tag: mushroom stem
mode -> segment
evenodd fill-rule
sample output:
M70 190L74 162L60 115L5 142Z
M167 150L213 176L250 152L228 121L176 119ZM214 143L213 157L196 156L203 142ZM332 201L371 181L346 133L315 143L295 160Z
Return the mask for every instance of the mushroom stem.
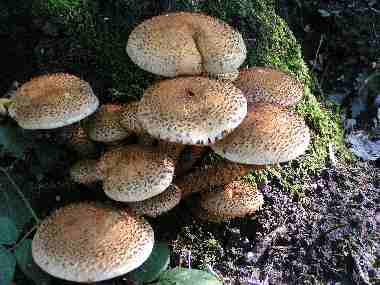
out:
M237 179L242 176L247 174L254 170L258 170L265 169L267 166L251 165L245 165L227 161L223 161L210 167L204 167L200 168L186 176L182 177L178 179L174 182L182 191L184 197L191 194L196 193L207 190L212 187L221 186Z

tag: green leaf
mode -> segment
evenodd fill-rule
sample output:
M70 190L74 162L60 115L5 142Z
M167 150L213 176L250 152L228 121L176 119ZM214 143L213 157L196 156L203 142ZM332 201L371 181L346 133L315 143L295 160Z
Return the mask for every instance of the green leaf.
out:
M16 264L16 260L13 254L4 248L0 246L0 284L3 285L10 285L13 279L14 274L15 272Z
M1 217L0 215L0 244L4 244L9 245L13 244L17 241L19 233L13 221L7 217Z
M4 173L0 171L0 216L7 217L11 219L15 224L20 233L23 230L25 225L32 219L32 215L26 207L25 204L17 193L13 186L7 178ZM30 201L31 193L32 189L25 184L23 184L23 178L19 176L14 173L9 173L22 190L24 194Z
M218 278L211 274L207 272L199 270L193 269L189 269L177 267L169 271L164 272L160 277L158 284L161 285L195 285L193 284L202 285L222 285L222 282Z
M34 261L32 257L32 253L31 249L32 241L31 239L26 239L16 248L15 253L17 263L25 275L30 279L37 285L47 285L51 283L51 278L48 274L41 270L38 266Z
M23 130L16 125L9 123L5 123L0 126L0 147L2 147L3 151L9 153L18 158L22 157L27 149L30 145L30 141L26 137Z
M154 247L150 256L140 267L129 273L129 277L134 280L140 282L151 282L157 279L162 272L166 270L169 264L170 260L170 251L169 247L167 243L161 242L157 242L159 243L155 243Z

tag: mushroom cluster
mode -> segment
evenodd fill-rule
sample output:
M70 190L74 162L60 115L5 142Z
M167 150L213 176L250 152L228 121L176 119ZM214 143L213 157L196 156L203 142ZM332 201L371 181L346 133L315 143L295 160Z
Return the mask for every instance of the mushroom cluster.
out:
M271 165L295 159L306 151L310 141L310 132L303 119L289 109L303 97L303 84L292 77L269 66L238 70L246 58L246 48L241 34L222 21L202 14L179 12L154 17L138 25L131 33L125 49L131 60L144 70L169 78L158 81L145 90L141 100L127 104L104 104L97 110L99 102L88 83L72 75L58 74L37 77L21 86L6 108L22 128L45 129L67 126L65 133L78 147L84 158L72 166L70 173L73 181L87 185L101 182L105 194L111 199L120 202L114 206L84 202L70 205L58 210L43 222L33 240L33 257L38 265L52 275L77 282L91 282L104 280L127 273L142 264L148 257L153 247L154 237L152 228L142 216L156 217L174 208L183 199L191 194L200 193L199 213L209 220L228 219L253 214L263 206L264 199L257 187L240 181L240 177ZM201 156L211 150L223 158L211 166L194 166ZM98 158L85 156L89 153L93 154L94 142L104 143L105 149ZM132 133L137 139L132 143L125 141ZM79 126L72 124L86 118Z

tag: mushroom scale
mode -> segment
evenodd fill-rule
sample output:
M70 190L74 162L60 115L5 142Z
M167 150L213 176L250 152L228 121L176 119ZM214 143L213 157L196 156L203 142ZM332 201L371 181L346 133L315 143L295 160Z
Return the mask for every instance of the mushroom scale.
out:
M73 75L61 73L36 77L24 84L17 90L15 95L12 99L12 103L9 108L9 113L12 118L16 120L21 127L27 129L51 129L65 126L81 120L95 112L99 104L98 98L95 96L91 87L87 82Z
M45 219L39 227L33 239L32 246L32 256L37 265L50 274L56 277L75 282L95 282L110 279L127 273L141 265L149 256L152 250L154 242L154 233L152 228L144 219L125 209L87 202L72 204L59 209L50 216Z
M237 127L243 120L246 115L247 109L246 99L239 89L235 87L232 83L213 80L203 77L186 77L160 81L146 90L139 106L137 117L141 125L148 133L154 137L171 142L196 145L198 144L203 145L213 143L216 139L220 139Z
M117 153L109 159L115 166L109 168L103 181L103 186L105 194L113 200L127 202L133 202L145 200L155 196L163 192L171 183L174 175L175 161L169 156L152 147L136 145L128 145L121 150L120 158L117 163ZM107 164L104 168L107 169Z
M212 75L224 77L224 74L238 73L238 68L245 61L247 50L242 35L223 22L215 18L203 14L183 12L178 12L154 17L145 21L136 27L132 32L129 37L126 50L131 60L144 70L160 75L170 77L175 77L181 75L200 75L204 70Z
M254 67L256 68L245 69L241 70L238 77L234 82L234 85L240 89L247 98L248 106L258 103L266 103L286 107L295 105L304 95L304 86L302 82L283 72L269 67Z
M216 153L231 161L246 164L254 164L258 165L273 164L284 162L294 159L303 154L306 150L310 142L310 132L303 119L299 115L284 108L263 104L252 105L247 116L239 127L223 139L210 146Z
M242 217L248 214L252 214L262 207L264 200L263 196L256 187L252 186L252 185L242 181L234 181L215 191L203 192L201 196L201 207L213 216L217 216L226 219L240 217Z

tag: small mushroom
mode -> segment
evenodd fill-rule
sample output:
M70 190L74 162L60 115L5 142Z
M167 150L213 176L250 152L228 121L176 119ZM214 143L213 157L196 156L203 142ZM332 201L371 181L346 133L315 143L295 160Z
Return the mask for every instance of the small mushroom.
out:
M104 193L112 199L117 201L130 202L141 201L155 196L163 192L171 184L174 174L174 170L175 162L170 156L152 147L136 145L129 145L110 154L107 159L101 159L100 168L100 175L104 177L103 182Z
M97 149L95 143L89 138L84 129L79 123L75 123L77 124L72 124L59 129L56 136L60 143L64 143L66 145L71 149L77 153L77 155L83 158L95 157L97 154Z
M291 76L281 71L268 67L256 67L254 68L244 69L240 71L238 78L234 81L234 85L240 89L247 98L248 106L258 103L264 103L287 107L295 105L304 95L304 86L302 82Z
M97 171L97 160L91 159L85 159L87 160L82 160L76 163L71 167L70 172L70 176L73 181L77 183L89 185L98 181L100 181L100 179L99 175Z
M135 202L126 204L136 213L140 215L145 215L151 217L156 217L172 209L177 205L178 205L181 199L182 195L181 191L175 184L171 184L164 192L158 195L146 200Z
M233 29L225 23L215 18L202 14L183 12L178 12L154 17L145 21L136 27L132 32L129 37L126 50L131 60L144 70L160 75L170 77L175 77L181 75L199 75L205 71L213 76L226 78L227 76L231 78L236 78L238 74L238 68L244 61L246 57L246 47L241 34Z
M87 119L85 124L85 128L88 134L89 138L95 141L104 142L103 143L120 141L127 137L131 133L124 128L121 122L122 115L125 109L123 106L114 104L107 104L101 106L97 112L92 116Z
M37 265L53 276L70 281L90 283L110 279L128 273L142 264L149 256L152 250L154 242L154 233L152 228L144 219L125 209L87 202L72 204L59 209L45 219L39 227L33 239L32 246L32 256Z
M240 164L224 160L216 163L211 166L204 166L190 173L175 180L174 183L182 190L182 194L184 197L188 195L208 190L214 187L222 186L231 182L255 170L258 171L266 168L266 166L248 165Z
M137 117L142 127L153 137L171 142L185 144L209 144L225 136L239 125L243 120L247 111L247 104L244 95L232 83L213 80L203 77L186 77L161 81L155 84L146 90L139 106Z
M202 193L200 203L202 208L204 209L213 216L217 216L224 219L227 219L239 217L243 217L248 214L252 214L262 207L264 200L263 196L259 190L254 186L242 181L233 181L219 189Z
M97 97L95 96L91 87L87 82L73 75L67 74L59 73L36 77L34 78L17 89L16 93L12 98L12 102L9 107L9 115L18 122L21 127L27 129L51 129L65 126L79 121L92 114L98 108L99 102Z
M295 113L290 111L285 108L263 104L256 104L250 108L249 113L240 126L227 136L221 140L210 146L216 153L231 161L244 164L254 164L258 165L275 164L292 160L303 154L306 150L310 142L310 132L303 119Z

